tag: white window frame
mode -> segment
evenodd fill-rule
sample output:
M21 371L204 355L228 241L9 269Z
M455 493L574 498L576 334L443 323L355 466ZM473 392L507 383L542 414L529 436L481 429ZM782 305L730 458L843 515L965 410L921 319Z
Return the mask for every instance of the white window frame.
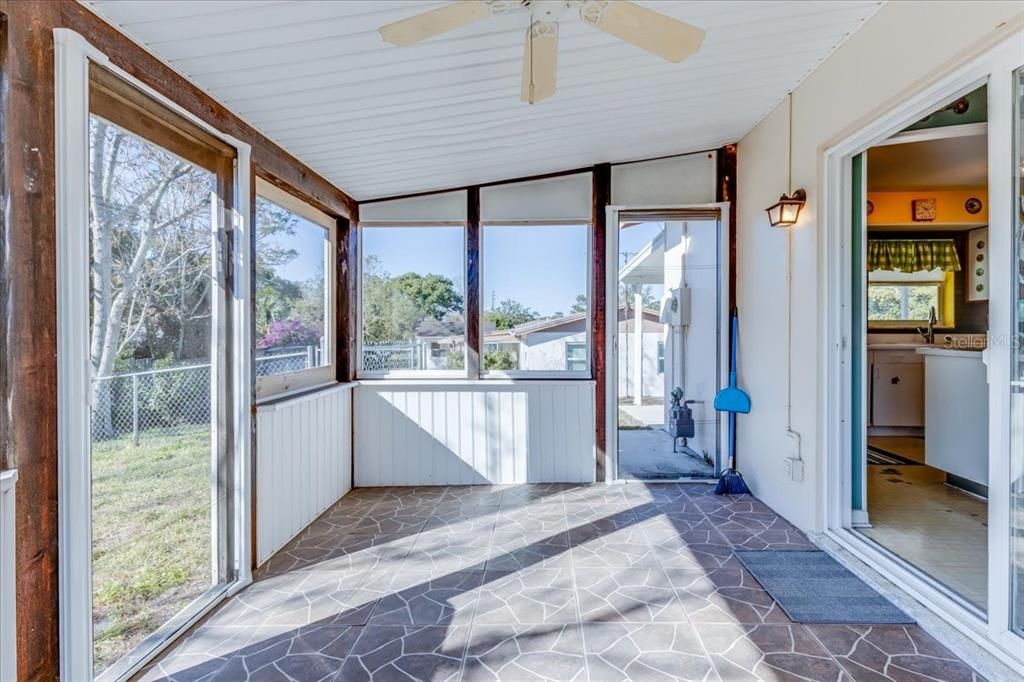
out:
M56 188L57 296L58 344L58 424L60 667L62 680L93 680L91 462L85 455L91 448L89 391L90 365L87 335L60 331L88 328L89 294L88 225L89 187L89 65L96 62L171 111L209 132L237 151L232 190L235 197L248 197L250 190L251 146L214 128L110 62L108 57L71 29L59 28L53 30L54 50ZM208 593L209 601L186 617L173 620L176 630L141 654L122 675L126 678L138 671L226 598L251 583L252 458L251 453L251 351L250 241L251 221L249 201L236 201L231 219L236 248L232 249L233 287L230 312L232 333L224 341L230 346L231 396L230 424L234 448L225 455L232 458L233 476L229 490L235 512L231 521L232 546L226 549L234 580Z
M333 351L335 347L337 274L336 268L337 222L335 218L319 210L292 194L257 176L256 181L256 193L258 197L268 201L325 229L328 236L324 245L324 300L325 312L324 347L328 362L321 366L292 372L256 377L256 394L259 401L282 397L313 388L321 387L336 383L336 355Z
M364 366L363 319L363 266L365 255L364 240L365 230L382 228L397 229L459 227L462 231L462 247L461 252L463 279L467 270L468 238L468 227L465 221L434 221L412 222L371 221L358 223L357 231L356 295L356 379L465 379L469 377L468 348L468 327L463 330L463 342L464 368L451 370L444 369L404 370L366 370ZM464 321L468 319L468 287L463 292L463 301L462 312Z
M585 335L583 343L587 345L588 359L592 359L594 353L592 331L593 305L593 223L574 220L516 221L515 220L483 222L480 227L480 274L478 279L480 308L479 312L481 348L483 353L484 290L485 268L484 260L485 244L484 232L489 227L524 227L542 229L555 226L582 227L586 230L587 239L586 260L586 284L587 308L585 318ZM532 379L563 379L592 380L592 360L585 371L563 369L559 370L485 370L481 356L479 378L483 380L527 378Z
M729 286L731 266L728 250L732 233L729 216L734 208L729 201L696 204L644 205L609 205L606 209L607 236L606 241L606 284L605 317L608 330L605 341L606 374L605 411L606 444L604 456L605 466L605 482L610 483L620 480L619 467L618 391L619 371L618 354L619 336L618 332L619 294L619 241L621 229L620 214L669 212L680 213L689 210L703 211L709 209L717 209L718 299L716 307L718 312L718 337L717 356L719 385L724 386L728 383L729 367L729 347L731 311L729 307ZM723 468L728 451L727 430L721 421L717 440L716 475ZM688 220L685 216L677 220ZM712 220L704 217L699 220Z
M565 345L566 371L575 371L569 369L569 365L573 360L570 356L570 347L578 346L582 346L585 352L585 356L584 360L589 364L590 360L589 346L586 342L574 341L567 341Z
M988 83L988 128L989 206L1000 208L990 213L990 252L1006 254L991 261L990 278L994 291L1003 286L1002 294L990 298L990 339L1013 339L1008 286L1014 266L1012 182L1012 115L1012 71L1022 66L1019 47L1024 36L1019 24L1011 25L983 52L900 99L900 103L822 152L823 191L818 208L823 221L818 254L819 313L821 346L835 351L819 354L820 413L823 432L818 482L818 523L827 538L867 563L964 636L1012 668L1024 662L1023 637L1009 629L1010 605L1009 489L1010 445L1009 384L1003 383L1010 374L1010 344L992 343L986 352L990 388L989 447L990 462L988 560L988 613L982 614L925 573L854 530L853 490L849 474L853 461L851 428L865 428L852 422L852 334L860 332L851 328L852 274L851 250L860 248L864 257L867 244L852 244L852 159L952 100ZM866 344L860 349L862 366L866 355Z
M945 309L944 303L947 292L947 273L943 271L936 272L904 273L896 271L873 271L868 273L868 284L866 290L866 303L870 304L870 292L872 286L883 287L891 286L904 288L902 305L905 309L909 305L907 287L918 286L934 286L937 290L937 299L936 312L938 320L935 328L950 328L954 326L946 320L944 315ZM917 325L925 325L929 323L927 319L898 318L882 319L869 319L865 316L866 321L869 329L905 328Z

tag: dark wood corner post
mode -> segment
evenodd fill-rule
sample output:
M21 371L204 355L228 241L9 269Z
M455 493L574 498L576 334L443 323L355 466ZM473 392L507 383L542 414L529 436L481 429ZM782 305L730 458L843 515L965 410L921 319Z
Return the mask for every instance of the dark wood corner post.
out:
M729 231L730 235L728 248L729 268L729 310L734 309L736 305L737 287L737 236L736 232L737 218L737 145L731 144L719 149L717 154L716 171L716 202L730 202L729 219Z
M60 5L53 2L0 0L0 12L5 16L0 93L0 134L3 138L0 237L0 461L0 466L18 469L16 514L17 568L16 576L18 679L25 681L51 681L59 678L58 499L57 402L57 352L54 63L53 28L60 24Z
M606 399L607 391L606 350L607 333L606 306L607 271L607 208L610 202L611 180L611 165L606 163L597 165L593 168L592 179L593 212L591 306L591 370L595 383L595 438L596 452L595 473L597 482L604 481L606 476L607 439L606 426Z
M341 382L350 382L355 380L357 367L356 348L357 281L358 263L358 212L349 219L342 217L337 219L336 250L336 275L337 279L336 302L336 379Z
M466 364L467 376L472 379L479 379L482 366L482 345L480 315L481 292L480 270L481 242L480 205L480 186L467 187L466 255L466 314L465 318L467 346L466 353Z

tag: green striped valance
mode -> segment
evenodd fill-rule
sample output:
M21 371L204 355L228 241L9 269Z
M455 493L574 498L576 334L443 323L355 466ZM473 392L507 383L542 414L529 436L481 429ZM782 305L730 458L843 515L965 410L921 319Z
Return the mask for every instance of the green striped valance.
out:
M944 271L960 272L961 268L954 241L950 239L905 240L887 239L872 239L868 241L867 266L868 271L882 270L908 273L940 269Z

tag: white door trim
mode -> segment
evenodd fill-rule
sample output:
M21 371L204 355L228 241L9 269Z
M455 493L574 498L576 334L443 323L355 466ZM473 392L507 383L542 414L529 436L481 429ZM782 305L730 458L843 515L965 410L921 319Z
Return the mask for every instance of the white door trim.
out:
M1009 630L1009 431L1009 413L1010 345L998 341L1011 339L1011 260L1014 256L1010 182L1011 74L1022 63L1024 32L1018 30L996 46L914 94L864 128L824 152L821 211L825 221L821 234L818 266L820 290L819 316L826 352L821 354L819 419L824 439L823 475L818 479L819 493L825 501L820 522L827 534L859 557L880 570L918 600L994 656L1011 666L1024 663L1024 640ZM850 249L857 247L852 242L852 157L881 142L945 103L986 83L989 87L989 197L992 252L1008 254L1002 262L990 261L991 275L989 376L990 381L989 594L987 619L982 617L942 587L851 530L851 429L852 378L850 374L852 335L863 331L850 329L852 292Z
M605 309L606 335L605 346L605 421L606 425L605 462L605 482L618 482L618 358L617 354L618 280L619 214L625 212L705 210L710 208L719 210L718 224L720 336L719 340L720 374L720 385L724 386L728 382L729 334L729 288L730 274L729 247L731 236L729 214L731 207L729 202L676 205L647 205L637 206L611 205L606 208L606 276ZM719 428L719 449L724 470L724 458L727 453L727 428Z
M217 130L120 69L79 34L68 29L55 29L55 100L57 289L58 351L58 399L60 666L63 679L80 680L93 678L91 580L90 359L87 333L89 320L88 167L89 143L88 73L90 61L102 65L167 107L237 149L234 183L235 206L232 213L234 285L231 300L234 333L227 341L232 349L232 413L234 433L234 499L236 514L233 520L234 554L231 558L235 579L224 592L236 591L251 581L251 435L251 385L250 217L251 146ZM133 669L141 667L159 651L153 651L151 656L138 662Z

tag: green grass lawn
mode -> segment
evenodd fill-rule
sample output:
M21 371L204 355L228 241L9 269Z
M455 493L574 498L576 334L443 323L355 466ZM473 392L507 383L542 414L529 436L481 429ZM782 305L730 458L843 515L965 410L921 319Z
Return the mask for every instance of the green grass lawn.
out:
M212 585L211 551L210 428L203 425L174 433L145 432L139 446L134 445L130 438L95 442L92 451L93 499L93 609L96 671L104 670Z

